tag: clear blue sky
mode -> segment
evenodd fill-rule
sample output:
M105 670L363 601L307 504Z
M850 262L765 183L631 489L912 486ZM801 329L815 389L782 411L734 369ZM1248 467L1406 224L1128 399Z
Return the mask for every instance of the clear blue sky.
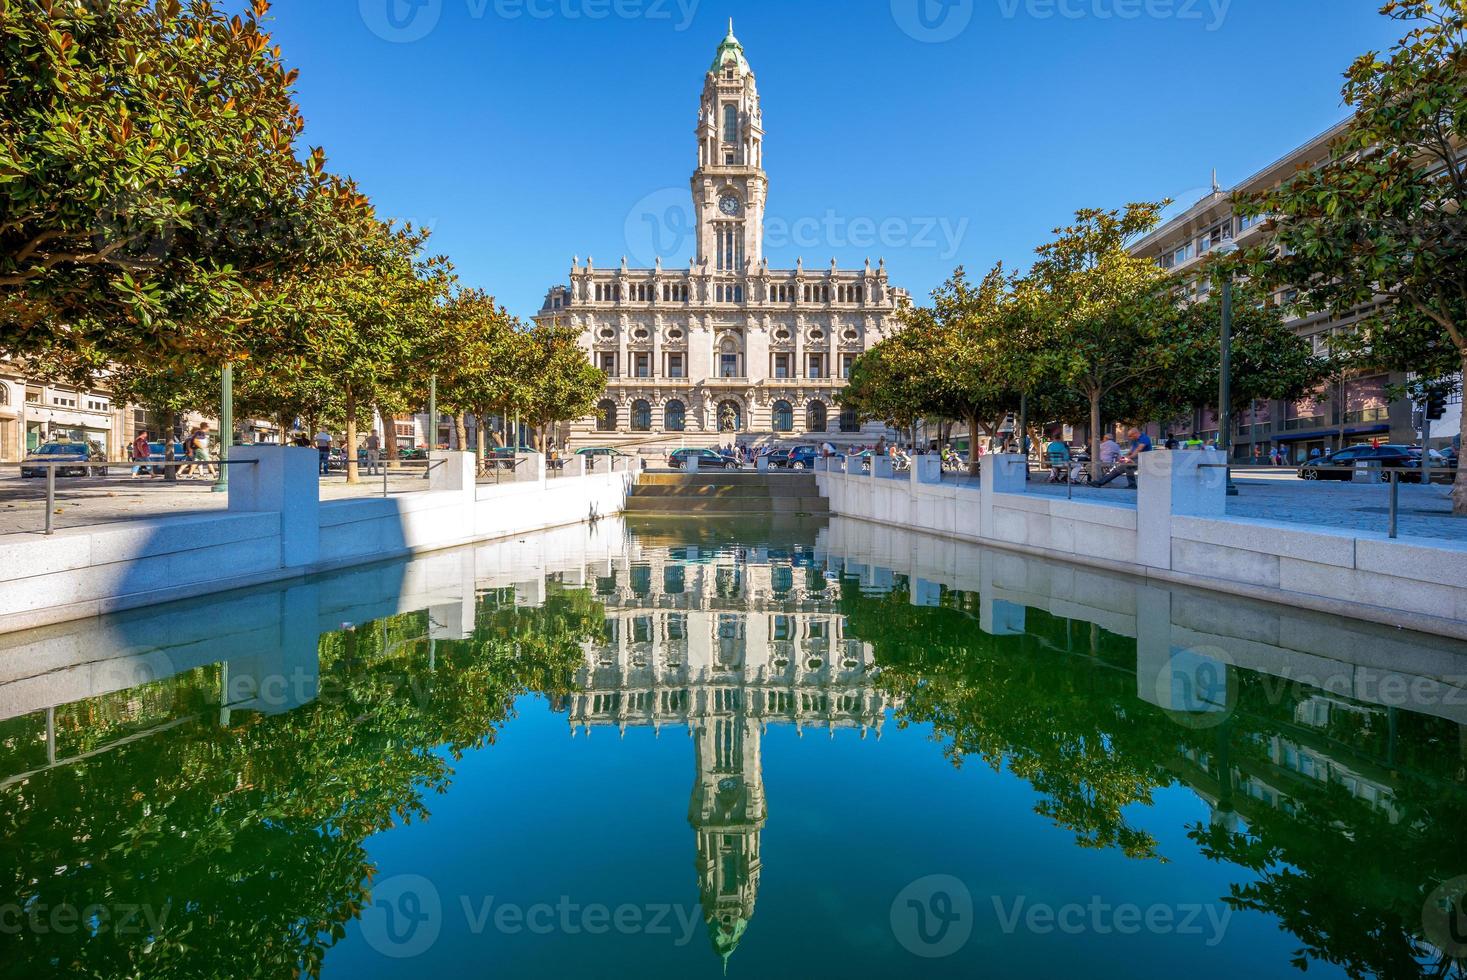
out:
M979 272L998 260L1026 267L1035 246L1076 208L1171 196L1189 203L1207 190L1214 166L1225 185L1242 179L1344 117L1339 76L1356 54L1390 45L1402 29L1376 13L1374 0L432 0L278 0L271 25L290 62L301 69L299 88L310 143L325 146L333 170L354 176L384 214L432 225L436 250L452 257L465 283L488 289L520 317L535 313L548 286L565 280L573 254L609 267L628 254L633 263L687 264L692 245L682 228L696 146L692 133L703 79L731 16L759 81L765 116L772 265L851 266L885 255L894 280L922 299L960 263Z

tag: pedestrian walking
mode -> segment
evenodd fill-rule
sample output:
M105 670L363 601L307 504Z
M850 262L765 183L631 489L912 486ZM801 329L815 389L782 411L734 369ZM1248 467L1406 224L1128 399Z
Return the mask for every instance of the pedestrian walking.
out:
M203 421L192 433L190 439L192 446L190 459L198 466L192 468L197 476L210 479L218 479L218 467L212 464L213 459L210 446L211 435L209 423Z
M315 443L318 451L320 475L328 475L330 467L330 457L332 445L332 435L323 428L315 436Z
M144 464L134 466L132 470L132 477L136 478L143 475L153 478L156 474L151 466L146 465L151 456L151 450L148 431L145 429L138 432L133 442L131 450L134 462Z

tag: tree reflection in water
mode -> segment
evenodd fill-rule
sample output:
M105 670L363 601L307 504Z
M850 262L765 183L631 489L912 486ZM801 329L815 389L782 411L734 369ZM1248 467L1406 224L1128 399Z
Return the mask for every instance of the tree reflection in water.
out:
M887 709L898 727L931 726L955 767L975 761L1025 780L1039 793L1038 815L1070 831L1079 847L1116 850L1140 862L1173 859L1138 820L1162 789L1184 785L1209 807L1210 817L1186 829L1203 856L1236 870L1226 902L1270 915L1298 940L1297 966L1326 961L1359 978L1462 975L1423 935L1422 907L1436 886L1467 871L1467 737L1449 719L1368 703L1233 667L1226 718L1200 727L1138 695L1138 640L1025 605L1021 629L983 631L983 597L885 573L828 579L811 546L780 550L703 538L698 549L643 539L622 583L607 564L585 591L549 582L537 606L509 588L477 595L468 636L441 640L428 611L405 613L319 636L319 691L303 706L275 714L220 705L227 669L215 664L0 723L0 901L31 910L124 903L153 910L153 925L137 933L11 930L0 935L6 967L35 976L312 976L369 899L374 873L366 841L373 835L429 816L431 794L447 792L462 754L491 745L525 694L544 694L577 725L626 723L631 667L672 686L657 702L675 725L702 718L693 743L699 772L691 807L709 933L721 955L760 934L749 926L761 867L757 836L780 824L780 800L764 800L759 742L764 723L801 718L803 683L821 685L823 711L849 710L851 724L878 730ZM708 582L707 645L726 677L697 675L687 659L694 589ZM737 691L703 712L693 694L710 683ZM789 632L799 618L837 621L828 629ZM763 869L765 885L804 868Z
M1294 965L1305 970L1311 958L1338 965L1351 977L1439 977L1467 973L1423 936L1423 907L1434 887L1467 871L1467 738L1461 725L1430 715L1371 705L1248 671L1237 671L1237 705L1225 724L1194 729L1137 696L1136 641L1028 608L1023 635L993 636L978 629L978 595L944 590L938 607L911 606L906 581L898 575L890 592L874 596L847 578L842 598L850 634L874 645L883 685L898 702L897 723L932 725L954 766L975 759L1025 778L1042 796L1037 812L1072 831L1081 847L1117 847L1133 858L1165 860L1153 837L1127 820L1127 808L1150 805L1154 791L1181 782L1211 806L1212 820L1187 829L1206 857L1248 869L1258 880L1234 885L1225 899L1232 907L1269 913L1301 942Z
M587 593L551 586L543 607L516 607L512 590L480 596L475 630L467 640L431 640L428 611L411 612L320 636L320 696L303 707L278 715L231 711L221 724L219 667L210 667L72 706L57 717L57 726L100 745L121 728L173 723L167 737L139 741L32 775L0 791L2 894L26 910L125 905L148 909L157 928L83 936L65 930L7 929L5 961L33 976L282 976L318 973L324 956L369 897L373 870L362 842L375 833L428 816L427 795L446 791L459 755L490 743L525 692L565 693L580 659L580 645L601 629L601 610ZM32 763L36 716L27 716L0 728L0 773L26 771Z

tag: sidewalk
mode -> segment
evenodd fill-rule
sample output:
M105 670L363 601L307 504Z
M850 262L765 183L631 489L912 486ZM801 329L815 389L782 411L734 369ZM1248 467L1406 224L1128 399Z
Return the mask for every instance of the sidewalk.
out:
M1234 476L1240 494L1227 500L1227 516L1293 523L1348 530L1385 533L1388 528L1389 487L1385 485L1299 480L1292 470L1282 469L1275 472L1243 472ZM1428 538L1467 543L1467 519L1451 517L1450 486L1402 484L1399 488L1398 533L1399 537ZM1137 492L1126 488L1124 479L1120 479L1105 489L1077 485L1072 492L1075 500L1135 508ZM1044 476L1037 473L1027 492L1062 497L1067 496L1064 484L1046 484Z
M183 479L172 484L160 478L134 479L126 475L113 475L103 478L57 478L56 483L56 508L52 518L54 528L78 527L155 517L198 515L227 510L228 494L212 492L212 481ZM45 479L21 479L13 469L0 477L0 535L19 533L38 533L44 530L46 486ZM344 474L334 474L320 480L320 499L327 500L382 496L382 476L362 477L363 482L354 486L346 484ZM427 483L420 470L389 477L388 490L391 495L427 490Z

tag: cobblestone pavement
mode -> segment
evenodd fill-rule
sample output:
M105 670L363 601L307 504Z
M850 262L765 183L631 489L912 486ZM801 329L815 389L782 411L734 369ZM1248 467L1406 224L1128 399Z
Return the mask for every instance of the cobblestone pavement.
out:
M1234 517L1314 525L1353 531L1386 533L1388 526L1389 489L1386 485L1301 481L1289 469L1275 472L1243 472L1234 477L1240 495L1227 500L1227 514ZM1426 537L1467 543L1467 519L1451 517L1450 487L1436 484L1430 487L1402 484L1399 488L1398 533L1400 537ZM1074 499L1131 507L1135 507L1137 491L1126 489L1124 478L1105 488L1074 487ZM1030 492L1064 497L1066 487L1044 483L1042 476L1030 485Z
M159 517L203 514L227 509L227 494L212 492L211 481L184 479L171 484L161 479L132 479L123 466L113 466L113 476L89 478L56 478L56 511L53 515L53 525L56 529ZM13 468L0 477L0 534L42 532L45 520L45 479L21 479ZM368 478L354 487L346 484L344 475L331 475L320 482L321 500L377 496L382 493L381 476ZM420 470L417 474L390 477L388 488L391 494L421 491L426 487Z

